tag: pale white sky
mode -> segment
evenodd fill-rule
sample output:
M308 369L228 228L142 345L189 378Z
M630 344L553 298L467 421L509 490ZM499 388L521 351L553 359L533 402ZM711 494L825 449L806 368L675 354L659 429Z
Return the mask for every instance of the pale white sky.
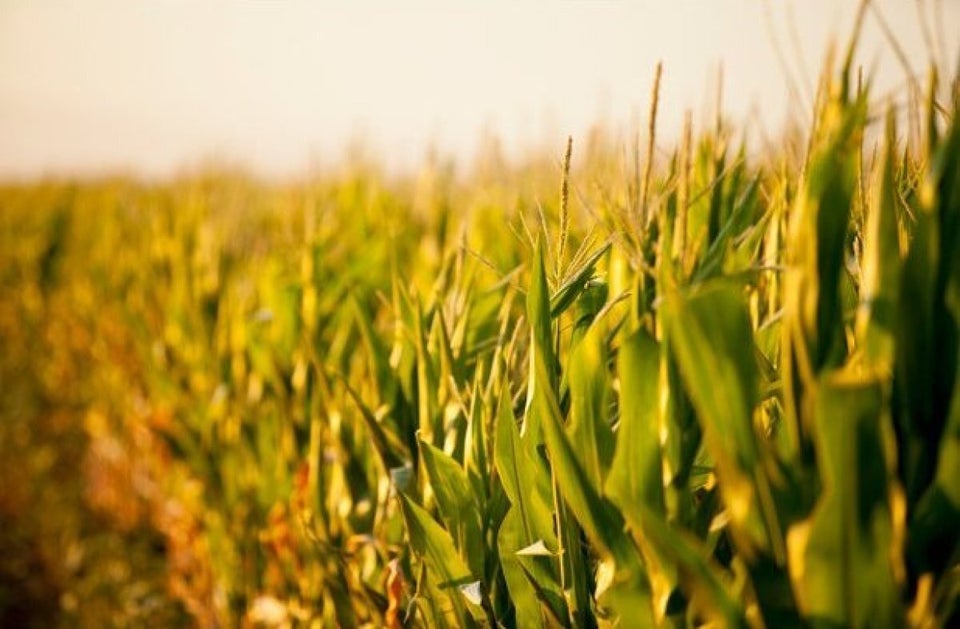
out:
M770 42L775 35L796 77L811 88L830 35L846 38L857 3L853 0L737 0L515 3L325 3L293 1L0 0L0 178L26 178L48 174L94 174L117 170L162 177L214 155L244 164L265 175L297 174L311 165L335 163L358 137L392 169L416 166L431 145L463 161L474 156L484 129L497 133L510 156L536 145L561 146L566 135L583 138L591 125L600 120L626 130L645 118L656 60L664 60L660 126L665 136L678 128L685 108L692 108L697 119L714 97L713 75L720 59L725 66L725 110L736 121L763 122L773 133L784 119L789 99L784 74ZM905 49L915 71L923 70L928 61L914 0L882 0L877 3ZM879 87L895 86L904 76L873 18L869 16L861 53L865 63L877 62ZM943 0L939 20L951 71L960 50L960 1ZM919 3L933 16L936 0Z

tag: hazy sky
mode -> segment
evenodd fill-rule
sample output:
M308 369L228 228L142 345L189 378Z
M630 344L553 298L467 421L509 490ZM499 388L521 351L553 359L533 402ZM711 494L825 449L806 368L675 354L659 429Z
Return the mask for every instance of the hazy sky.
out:
M332 164L359 138L392 169L416 165L431 145L464 161L473 157L484 129L497 133L510 155L533 145L561 146L567 133L580 138L599 119L625 130L645 118L654 66L663 59L662 125L665 135L679 126L685 108L693 109L696 121L713 98L716 66L724 60L724 106L731 118L775 130L783 120L789 98L784 70L770 42L778 39L792 74L810 90L830 35L847 35L857 3L852 0L737 0L515 3L326 3L291 1L0 0L0 178L29 177L50 173L90 174L119 169L160 177L211 156L239 161L265 174L295 174L313 164ZM914 0L890 0L877 3L905 49L915 71L923 71L928 59ZM877 63L880 88L901 84L905 75L870 16L861 50L866 63ZM960 51L960 1L943 0L939 20L951 69ZM934 0L919 3L933 16Z

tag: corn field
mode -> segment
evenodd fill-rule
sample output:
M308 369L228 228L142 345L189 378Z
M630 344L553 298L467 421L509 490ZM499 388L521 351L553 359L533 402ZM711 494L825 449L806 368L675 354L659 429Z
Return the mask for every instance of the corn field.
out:
M429 164L417 179L392 178L363 163L306 183L268 184L227 172L155 185L123 179L5 185L0 192L0 517L0 620L5 626L612 627L940 627L960 623L960 136L958 83L945 84L933 73L909 108L874 99L848 56L823 74L810 128L786 134L775 150L752 152L723 120L695 133L691 123L675 147L623 156L622 142L601 135L524 166L509 167L492 155L459 178L443 161Z

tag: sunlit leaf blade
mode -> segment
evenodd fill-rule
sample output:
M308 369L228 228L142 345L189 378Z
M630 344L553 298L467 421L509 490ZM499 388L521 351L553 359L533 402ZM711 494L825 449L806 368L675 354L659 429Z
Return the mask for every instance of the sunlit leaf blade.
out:
M521 565L522 574L538 600L547 620L547 626L572 627L570 616L567 612L567 603L559 596L560 588L556 583L549 583L531 573L527 566Z
M517 507L511 507L499 527L497 545L503 576L514 607L517 626L543 627L545 622L544 614L540 607L538 592L525 575L525 568L516 552L526 544L527 537L522 517ZM533 579L540 584L546 583L552 580L549 568L540 564L532 564L530 568L539 574ZM567 618L567 612L565 607L557 613L563 618Z
M900 289L901 261L897 205L899 198L895 176L896 162L896 138L895 113L891 111L887 115L886 145L880 170L880 178L874 187L874 199L869 208L864 237L864 247L861 282L861 304L857 321L857 331L865 362L888 372L893 369L895 336L897 327L897 301Z
M557 373L549 301L549 296L543 254L542 243L538 241L534 255L531 282L526 301L526 313L531 332L527 402L527 411L523 428L524 435L532 435L534 440L540 440L539 415L528 412L539 386L546 386L556 391L557 381ZM537 372L542 368L547 377L538 383Z
M825 376L817 391L815 440L823 490L809 523L795 526L790 533L790 560L801 608L813 621L853 627L903 627L904 618L898 594L897 576L903 573L896 546L893 500L898 499L892 486L892 463L887 456L892 429L883 407L882 390L878 382L862 381L843 374Z
M579 266L569 279L562 284L550 299L550 315L554 318L558 317L568 309L582 292L594 273L597 263L609 250L611 245L609 241L597 249Z
M718 276L724 269L724 262L727 257L734 249L734 241L750 228L755 226L752 221L756 205L760 183L758 179L753 181L745 191L740 199L732 200L733 210L714 240L709 243L709 248L704 255L693 277L693 281L704 281Z
M421 437L436 445L442 444L443 434L442 416L438 409L437 393L439 376L437 372L436 357L428 348L428 331L426 318L419 300L415 300L414 309L414 325L413 330L416 354L417 400L418 400L419 430Z
M688 296L672 295L665 302L663 315L668 337L699 419L703 426L707 447L717 464L719 474L725 482L721 487L733 522L746 536L742 542L769 548L770 543L759 508L763 496L758 495L758 489L762 489L763 469L752 418L757 395L757 372L749 321L734 287L723 284L713 284L702 288Z
M593 487L602 487L613 455L614 439L608 416L609 410L610 387L605 346L604 331L600 325L594 324L574 348L570 356L567 376L571 403L569 424L567 430L572 442L578 445L576 453Z
M517 552L545 539L556 548L556 538L553 528L553 512L549 502L549 476L535 458L536 454L530 435L522 439L516 421L513 416L510 397L505 392L500 397L495 427L496 432L494 462L500 479L511 506L500 526L498 537L498 548L505 579L515 604L518 626L542 626L544 619L540 610L538 594L524 574L524 570L532 571L540 584L552 582L552 565L535 562L524 568L517 556ZM556 612L565 619L568 615L565 608ZM557 590L556 594L562 602L562 597Z
M569 504L588 537L605 552L613 556L624 566L636 561L635 550L623 532L623 521L616 509L603 499L598 488L591 484L589 477L578 460L573 447L563 428L559 408L551 392L543 391L535 394L533 412L541 416L545 442L550 453L552 466L565 501ZM548 376L538 369L538 377L541 381Z
M552 524L552 506L550 501L549 474L537 459L536 449L531 437L521 436L512 412L509 395L503 394L500 399L496 421L496 434L494 460L497 471L507 497L520 516L520 523L524 528L527 543L543 540L551 544L555 542Z
M718 566L709 561L707 553L698 540L674 531L658 514L645 507L641 507L641 518L644 535L652 544L660 555L668 558L677 566L680 584L696 608L706 617L724 627L746 629L749 625L743 608L736 599L729 584L725 582Z
M628 521L638 522L642 506L662 515L665 511L663 488L658 409L659 404L660 346L641 329L628 337L619 348L617 360L617 372L620 382L620 416L615 455L604 491L621 509Z
M866 104L862 96L854 105L839 99L824 106L822 127L816 131L817 137L792 213L784 292L783 378L789 432L800 455L809 462L812 419L804 408L804 388L814 386L818 372L842 364L847 349L844 312L841 289L846 280L845 259L850 214L856 186L856 140L862 127Z
M430 478L430 483L447 526L461 554L465 559L474 575L483 575L484 548L479 506L465 471L452 459L442 451L421 439L421 453L424 465Z
M372 442L386 470L399 467L405 463L405 458L399 445L389 437L373 413L362 400L357 392L348 383L344 382L344 388L359 410L364 423L369 431Z
M398 493L408 536L413 550L426 562L428 573L432 575L433 581L440 589L447 589L445 596L448 607L447 613L461 626L474 626L482 617L482 613L472 607L468 608L456 588L477 580L461 559L448 532L441 527L425 510L402 493Z
M539 414L545 442L550 455L552 468L561 494L589 540L603 553L613 559L620 582L629 582L629 595L626 599L613 597L610 604L619 605L628 600L633 604L643 600L643 606L633 608L630 619L640 626L653 626L653 610L648 584L642 570L639 552L626 532L623 518L613 505L602 497L600 489L591 484L589 478L577 459L572 445L563 428L559 409L551 391L545 387L539 387L535 396L532 412ZM548 376L541 367L536 374L542 383ZM623 614L627 609L617 606L615 613ZM612 594L619 591L611 589Z
M474 490L478 497L478 501L482 502L490 490L490 475L492 464L487 451L489 445L492 422L488 424L487 417L493 414L493 410L487 405L478 382L473 392L473 401L469 413L464 445L465 455L465 466Z

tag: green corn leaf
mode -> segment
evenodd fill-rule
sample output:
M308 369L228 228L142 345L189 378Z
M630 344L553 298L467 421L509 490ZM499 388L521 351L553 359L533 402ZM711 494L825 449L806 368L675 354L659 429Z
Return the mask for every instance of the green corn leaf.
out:
M609 251L611 243L607 242L594 251L570 276L558 289L550 299L550 315L554 318L558 317L573 304L584 290L594 273L598 261Z
M619 348L617 360L617 370L620 381L620 420L617 434L616 451L604 491L620 508L630 523L638 522L642 506L662 516L665 512L663 488L659 417L660 347L645 331L639 330L627 338Z
M906 414L902 423L912 430L906 445L907 459L902 465L905 469L909 500L919 487L925 487L912 512L907 543L911 567L919 574L930 573L940 576L955 560L959 551L956 531L960 528L960 394L960 370L956 370L952 387L945 389L911 379L914 384L930 386L930 399L916 399L925 392L921 390L914 395L915 404L930 403L932 398L951 391L950 406L941 429L937 411L929 421L917 421L923 418ZM950 367L951 349L942 342L960 320L960 256L955 252L960 240L960 127L955 119L937 152L933 169L937 183L935 199L939 202L944 224L944 271L949 273L943 299L953 321L941 319L941 332L934 331L938 351L934 358L942 365L933 376L939 379L945 378ZM955 589L953 594L943 594L949 599L956 600ZM951 224L953 237L948 240L948 234ZM947 589L948 576L941 587ZM911 374L903 373L905 380Z
M449 381L452 377L454 383L463 384L464 375L460 367L460 363L455 357L454 352L449 335L447 331L447 326L443 316L442 309L437 308L434 318L434 325L438 336L436 345L439 349L440 358L438 382L444 387L448 386Z
M609 411L609 379L607 367L605 334L601 326L593 324L571 353L568 365L568 377L571 403L569 424L567 430L572 442L578 444L577 455L593 487L602 487L612 458L614 443L613 433L607 418Z
M481 503L486 499L490 492L490 477L492 462L488 460L489 432L486 417L493 405L487 404L482 393L482 385L479 374L471 396L471 404L468 414L464 448L465 452L464 466L468 474L474 491Z
M344 388L359 410L365 426L370 433L370 437L375 449L381 460L385 470L388 470L399 467L409 460L409 455L405 453L403 447L385 431L373 413L360 397L356 391L346 380L341 378Z
M430 479L430 484L447 527L473 574L482 575L484 562L484 539L481 523L479 506L466 473L460 465L442 451L421 439L421 456Z
M545 442L550 455L554 475L561 494L589 540L605 555L615 562L616 584L630 583L629 589L611 588L609 604L618 606L613 613L622 614L627 610L621 606L629 601L632 605L641 599L645 604L632 608L630 619L639 626L653 626L653 609L649 587L642 569L639 552L626 532L623 518L613 505L601 496L601 488L593 485L578 459L572 445L563 428L560 411L552 391L541 385L535 394L533 412L539 414ZM541 382L548 377L541 367L536 375ZM626 598L615 596L629 593Z
M960 528L960 397L955 396L950 416L939 447L936 475L934 481L918 501L910 522L907 551L913 566L918 573L931 573L940 576L960 550L960 543L956 533Z
M419 429L421 437L425 438L435 445L441 445L444 435L442 420L442 415L437 408L438 376L433 354L428 350L428 332L425 328L426 317L418 299L414 307L414 336L416 356L417 393L419 420Z
M686 296L672 295L664 302L663 319L668 337L693 403L718 457L729 461L741 470L750 470L758 463L759 454L751 418L757 395L757 369L753 352L753 341L748 318L735 289L723 284L714 284Z
M525 545L540 540L544 540L555 547L555 538L552 531L552 508L550 500L549 473L539 461L532 439L528 436L521 436L511 410L511 401L505 390L501 396L496 422L496 433L494 463L505 492L512 505L518 510L522 524L525 528Z
M690 482L703 441L703 431L684 383L674 351L670 349L672 341L669 335L665 335L661 347L661 373L659 383L662 411L660 439L664 464L663 469L664 497L669 520L688 526L693 522L695 502Z
M960 160L960 126L954 123L934 156L915 205L916 217L912 240L903 266L898 314L896 372L896 388L901 406L896 419L904 444L901 471L909 505L913 505L927 489L935 474L936 454L949 410L952 389L958 369L958 340L960 336L957 313L960 256L955 253L960 241Z
M643 533L660 555L669 559L677 568L680 585L692 603L705 617L724 627L745 629L749 626L743 609L731 591L730 585L725 583L719 567L709 560L709 553L696 538L675 531L663 520L662 516L645 507L641 507Z
M477 626L483 616L482 611L476 606L467 603L456 587L476 581L476 577L471 573L458 554L451 536L421 507L414 502L403 493L398 492L407 533L413 550L426 564L428 573L436 585L443 593L447 601L448 609L444 615L461 627Z
M898 193L895 180L896 158L896 118L892 109L887 116L886 145L880 170L880 180L874 187L874 200L869 209L866 226L861 283L861 307L858 313L857 326L858 342L862 348L865 362L887 372L893 369L895 335L897 327L897 299L900 291L901 259L899 241L899 227L897 213Z
M754 225L752 221L756 206L760 182L758 178L753 180L739 201L733 205L733 209L714 240L710 242L707 250L700 261L693 277L694 282L704 281L720 274L724 266L724 261L732 247L734 240Z
M552 549L558 547L553 527L553 511L549 498L550 494L549 475L540 463L530 435L522 438L512 412L511 398L505 390L500 397L495 428L496 432L494 462L498 475L511 506L500 527L498 535L498 549L507 586L516 605L518 626L541 626L544 621L538 602L539 596L524 575L525 569L535 575L541 584L555 582L553 562L543 560L522 564L516 553L540 541ZM558 587L549 599L564 600ZM568 613L565 608L554 612L567 619Z
M758 444L753 422L753 413L758 394L756 361L749 319L735 288L722 282L704 287L688 296L673 294L665 301L663 316L668 337L699 419L703 426L706 445L722 480L721 489L740 546L749 555L753 550L763 549L774 554L782 563L785 559L781 518L774 503L774 490L765 470L768 464Z
M535 394L534 412L540 415L543 424L544 438L561 493L573 511L588 537L606 553L612 556L624 566L636 561L635 550L623 531L624 523L618 511L602 498L599 488L591 483L588 475L579 461L572 444L564 431L559 408L555 399L550 391L541 391ZM541 380L547 377L541 370L537 373Z
M396 385L392 370L389 363L389 355L387 349L375 331L367 309L361 305L357 296L352 294L349 299L349 303L354 315L360 335L372 366L371 373L374 379L374 388L382 394L386 399L390 399L391 391Z
M568 628L572 626L566 603L558 594L560 590L558 584L545 581L541 576L537 576L525 566L521 565L522 574L537 598L548 622L548 626L556 626ZM518 627L527 626L518 622Z
M878 382L860 379L848 374L832 374L822 379L817 391L815 440L823 491L809 522L792 528L790 534L790 561L800 607L816 623L828 623L832 626L863 627L902 627L905 622L896 575L903 573L898 564L892 499L892 463L887 456L892 433L889 417L884 411L882 389Z
M556 362L550 312L549 295L545 270L542 245L538 239L534 256L531 283L527 296L526 310L531 332L527 402L527 412L522 433L532 435L535 441L539 441L539 415L529 412L538 386L547 386L554 392L558 385L558 373ZM541 366L547 377L539 383L536 375Z
M856 187L857 157L855 140L861 132L867 106L863 96L853 105L840 101L831 101L824 114L825 123L807 169L793 212L784 291L783 377L786 408L790 429L805 461L809 465L812 418L804 405L804 389L815 385L818 372L842 365L847 350L844 306L841 291L846 271L844 266L851 208Z
M507 513L499 528L497 542L498 554L506 585L515 609L517 627L547 627L545 614L540 605L540 600L551 600L563 604L557 609L551 609L549 615L567 619L569 615L559 587L554 585L550 596L544 597L526 576L528 572L533 575L532 581L538 583L541 590L550 588L551 583L556 583L551 566L543 561L529 562L525 564L517 553L527 545L528 535L521 510L514 506Z

